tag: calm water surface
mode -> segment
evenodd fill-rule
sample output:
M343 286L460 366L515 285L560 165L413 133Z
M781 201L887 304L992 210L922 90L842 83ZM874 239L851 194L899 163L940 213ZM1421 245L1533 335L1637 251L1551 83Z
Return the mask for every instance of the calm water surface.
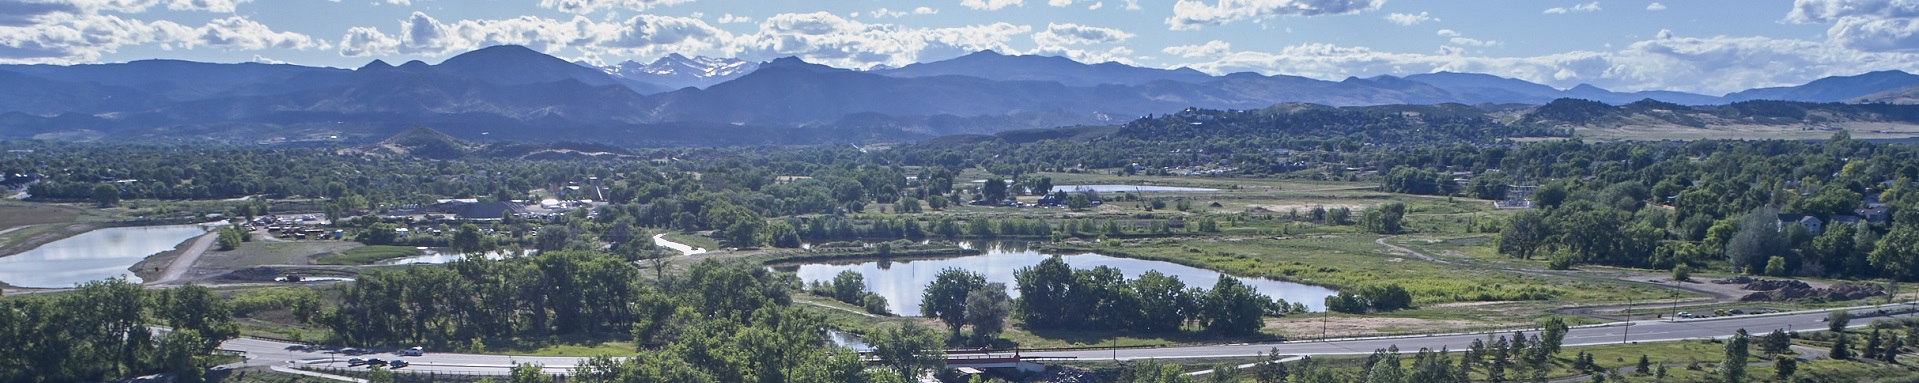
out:
M891 311L898 315L918 316L924 287L933 281L940 271L947 268L958 268L980 273L990 282L1006 283L1012 297L1020 296L1015 288L1014 273L1018 269L1035 265L1052 256L1010 246L999 246L980 255L932 259L862 261L850 263L812 263L774 267L779 270L795 272L804 282L822 281L829 282L841 271L852 270L862 274L869 290L886 298ZM1189 287L1211 288L1221 273L1167 262L1114 257L1088 253L1061 256L1073 269L1088 269L1100 266L1116 267L1131 280L1153 269L1168 276L1177 277ZM1321 310L1325 297L1337 294L1336 290L1311 285L1254 278L1233 277L1255 288L1261 294L1307 305L1312 310Z
M129 270L133 265L154 254L171 250L186 241L206 233L207 229L201 225L172 225L166 226L131 227L99 229L49 243L20 254L0 258L0 282L22 287L53 288L71 287L80 283L123 276L135 283L144 282Z

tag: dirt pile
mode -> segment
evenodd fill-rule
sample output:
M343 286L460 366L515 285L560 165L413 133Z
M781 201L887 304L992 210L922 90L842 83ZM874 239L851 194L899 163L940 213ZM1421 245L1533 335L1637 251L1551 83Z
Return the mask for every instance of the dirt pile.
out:
M1856 300L1886 294L1884 287L1873 285L1856 285L1845 283L1835 284L1827 288L1815 288L1805 282L1796 280L1772 280L1756 279L1742 276L1729 279L1711 281L1717 284L1743 284L1742 289L1755 291L1739 299L1746 302L1757 301L1816 300L1825 301L1833 301Z

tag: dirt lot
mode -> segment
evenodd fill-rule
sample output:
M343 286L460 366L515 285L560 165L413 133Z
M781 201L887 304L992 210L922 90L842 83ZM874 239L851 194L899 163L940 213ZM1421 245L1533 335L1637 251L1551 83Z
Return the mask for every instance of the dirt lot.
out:
M231 251L209 251L202 257L196 268L215 269L236 269L255 266L278 265L309 265L312 258L362 246L355 242L328 241L262 242L257 241L244 243L239 248Z

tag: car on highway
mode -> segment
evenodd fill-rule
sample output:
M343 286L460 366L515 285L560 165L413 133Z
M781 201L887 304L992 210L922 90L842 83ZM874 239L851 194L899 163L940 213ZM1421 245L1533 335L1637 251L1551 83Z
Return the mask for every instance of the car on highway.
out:
M338 353L346 355L360 355L365 353L365 351L361 349L357 348L350 348L343 348L338 350Z
M400 352L400 355L405 356L422 356L424 352L422 347L416 346Z
M369 366L388 366L389 362L377 358L375 359L370 359L365 362Z
M367 364L366 360L359 358L352 358L347 361L348 366L357 366Z
M1680 312L1677 316L1680 318L1692 318L1693 314L1689 312Z
M396 369L406 367L410 365L410 363L406 361L402 360L395 360L390 362L389 368Z

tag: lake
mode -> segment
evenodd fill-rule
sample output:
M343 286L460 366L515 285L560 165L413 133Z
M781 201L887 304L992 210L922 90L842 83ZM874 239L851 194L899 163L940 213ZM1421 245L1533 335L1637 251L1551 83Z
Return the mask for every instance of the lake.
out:
M171 225L164 226L128 227L99 229L49 243L22 253L0 258L0 281L14 286L42 288L64 288L85 282L125 276L131 282L139 283L144 281L127 269L154 254L171 250L186 241L206 233L207 229L201 225Z
M1055 185L1052 190L1056 192L1062 191L1067 192L1092 191L1101 193L1118 192L1133 192L1140 193L1163 192L1209 192L1218 191L1218 189L1185 187L1129 185Z
M918 316L924 288L933 281L940 271L947 268L958 268L980 273L990 282L1006 283L1011 296L1017 298L1019 294L1014 285L1014 272L1018 269L1035 265L1052 256L1012 246L997 246L980 255L947 258L896 260L872 260L855 262L821 263L775 266L777 270L795 272L804 282L822 281L829 282L841 271L852 270L863 274L869 290L887 299L891 311L898 315ZM1219 272L1166 262L1116 257L1088 253L1063 255L1063 260L1075 269L1088 269L1100 266L1110 266L1118 269L1130 279L1152 270L1178 278L1189 287L1211 288L1219 276ZM1303 303L1316 312L1322 308L1325 297L1337 294L1336 290L1317 286L1255 278L1234 277L1266 296L1285 299L1288 303Z

